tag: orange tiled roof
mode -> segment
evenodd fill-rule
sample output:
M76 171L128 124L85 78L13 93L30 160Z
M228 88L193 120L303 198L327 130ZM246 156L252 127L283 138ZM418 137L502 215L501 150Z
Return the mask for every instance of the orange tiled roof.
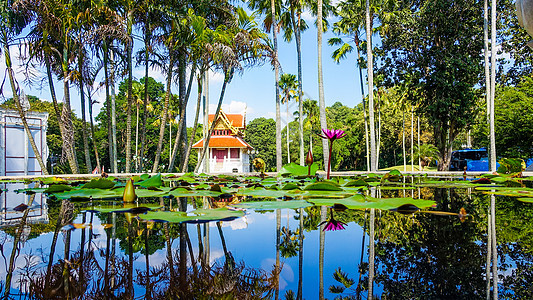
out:
M235 136L212 136L209 142L209 148L247 148L254 149L252 147L239 137ZM204 144L204 140L202 139L196 143L191 147L195 148L202 148Z
M243 114L228 114L224 113L228 119L230 123L232 123L233 126L237 128L244 128L245 119ZM212 114L209 114L208 118L210 123L213 122L214 116L216 115Z

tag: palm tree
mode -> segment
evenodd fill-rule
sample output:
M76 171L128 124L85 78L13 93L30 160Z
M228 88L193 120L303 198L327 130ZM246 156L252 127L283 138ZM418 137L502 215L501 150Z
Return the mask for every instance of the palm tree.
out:
M301 33L307 29L308 27L305 21L301 17L304 4L303 1L295 0L287 0L288 10L281 13L281 23L284 30L284 37L285 41L290 42L294 33L297 54L298 68L298 90L297 99L303 99L302 75L301 46ZM303 118L299 118L299 133L300 155L300 165L304 165L305 158L303 130ZM299 115L303 115L303 102L299 101L298 109Z
M370 8L370 0L366 0L366 8L365 13L366 29L367 51L368 92L369 96L369 116L370 138L370 171L377 171L376 141L375 133L374 108L374 99L373 76L373 67L372 44L372 28L373 12Z
M318 64L318 77L319 99L319 114L320 124L322 129L327 129L327 125L325 105L324 92L323 80L322 67L322 35L324 30L323 27L323 0L317 0L317 42ZM328 143L327 139L322 139L323 151L323 157L324 165L328 165L327 164L330 158L329 157Z
M286 104L287 114L287 155L288 159L287 163L290 163L289 135L289 102L295 93L295 90L297 86L296 75L285 73L281 77L278 83L280 89L283 96L283 98L281 102Z
M236 8L235 24L229 28L219 26L212 34L210 41L210 56L213 62L213 66L221 69L224 73L224 79L218 102L216 111L213 120L217 120L219 115L223 99L227 85L231 80L235 71L243 70L245 66L250 66L263 61L266 57L275 58L275 54L271 48L266 44L266 36L263 32L259 30L255 21L255 15L249 15L241 8ZM212 122L208 135L204 142L203 148L200 153L200 157L196 166L194 172L198 172L200 164L203 160L206 153L210 138L214 131L216 123Z
M491 0L491 7L491 72L490 95L489 118L490 152L490 168L491 172L496 172L496 153L495 136L494 113L495 92L496 76L496 51L497 43L496 39L497 5L497 0Z
M16 14L13 10L12 2L7 0L0 1L0 11L1 19L0 23L1 27L1 34L0 39L4 53L7 71L12 91L14 101L19 114L28 137L28 139L43 173L48 176L48 172L36 144L26 120L25 113L22 108L16 86L9 48L13 42L13 38L18 35L29 21L28 17L21 14Z
M361 59L360 54L361 39L360 38L360 30L364 25L364 19L362 5L362 1L355 1L351 2L346 1L338 3L338 13L341 18L340 21L334 23L333 32L337 35L347 35L354 43L357 54L357 58L361 91L361 95L363 107L363 112L365 132L366 159L367 167L367 171L370 171L369 139L368 138L368 124L364 91L362 71L362 67L359 63ZM335 62L339 63L341 59L346 58L347 54L352 52L354 48L349 43L345 42L339 37L337 37L328 39L328 43L331 47L332 45L341 46L332 53L332 57Z

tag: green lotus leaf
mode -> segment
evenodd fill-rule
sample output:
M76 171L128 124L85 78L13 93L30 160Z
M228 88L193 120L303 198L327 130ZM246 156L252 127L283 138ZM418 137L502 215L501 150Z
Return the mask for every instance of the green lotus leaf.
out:
M475 189L483 191L483 193L487 194L491 194L503 196L520 197L533 197L533 189L528 188L516 187L500 187L496 188L490 187L480 187Z
M27 188L23 189L19 189L13 191L16 193L42 193L48 188Z
M158 174L151 177L147 179L140 182L135 183L135 185L138 185L144 187L158 187L162 186L161 174L159 172Z
M139 218L145 220L153 220L164 221L174 223L180 223L186 221L191 221L195 219L195 217L191 216L186 216L188 215L184 212L162 211L150 211L145 214L143 214L139 215Z
M368 183L365 181L361 179L358 179L350 181L343 186L345 187L353 187L368 186Z
M285 196L288 192L289 191L282 191L260 188L247 188L241 189L237 191L236 195L243 196L263 197L270 198L276 198Z
M533 203L533 197L528 197L530 198L518 198L519 201L530 203Z
M287 190L300 189L300 187L296 184L292 183L288 182L290 183L286 183L281 189L282 190Z
M87 183L82 186L81 188L86 188L86 189L90 188L105 189L109 189L115 186L115 182L112 181L105 178L101 178L97 179L93 179Z
M231 210L225 207L221 208L211 209L198 209L189 213L188 216L193 216L195 221L209 221L226 220L230 219L237 218L244 216L244 212L237 210Z
M40 182L46 185L51 184L55 184L61 182L66 182L68 181L62 178L51 176L53 177L45 177L37 178L37 180L42 181Z
M58 193L72 190L75 189L71 186L62 184L53 184L55 185L51 185L43 192L48 193Z
M248 209L263 210L286 209L292 209L309 207L313 205L308 202L304 200L292 200L288 201L257 201L243 202L231 205L231 206L241 208Z
M171 195L175 197L180 197L201 196L205 196L214 197L218 196L223 192L219 192L208 190L188 190L184 188L178 188L169 192L169 195Z
M319 191L344 191L344 190L335 184L331 182L326 182L319 182L310 184L306 186L305 186L304 190L309 191L313 190L314 191L318 190Z
M306 166L302 166L295 163L291 163L283 166L281 170L277 173L281 176L304 176L308 175L308 167ZM318 165L316 164L312 164L311 166L311 170L309 175L314 176L318 170Z
M91 208L91 210L96 211L103 213L107 213L116 212L120 213L127 212L138 211L142 212L147 211L158 209L159 209L163 206L156 204L144 204L126 203L122 203L118 204L117 202L117 205L97 206Z
M72 190L53 194L59 199L82 198L105 199L122 197L124 188L112 190L94 189L82 189Z
M297 190L286 191L286 195L292 197L315 198L345 198L353 195L357 193L357 190L351 191L341 190L343 191L338 191L316 190L307 190L305 191Z
M419 208L425 208L430 207L436 204L435 201L419 199L407 198L377 198L365 197L361 195L356 195L351 197L342 199L309 199L308 201L313 203L316 205L326 205L331 206L335 204L341 204L345 206L350 209L365 209L374 208L384 210L388 210L397 208L403 205L410 204L418 207Z

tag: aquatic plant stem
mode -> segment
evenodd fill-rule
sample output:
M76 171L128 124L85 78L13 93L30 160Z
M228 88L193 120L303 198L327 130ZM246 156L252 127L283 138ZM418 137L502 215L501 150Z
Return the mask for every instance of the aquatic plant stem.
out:
M332 147L333 143L331 141L329 144L329 155L327 170L327 178L329 181L330 177L331 165L332 151Z

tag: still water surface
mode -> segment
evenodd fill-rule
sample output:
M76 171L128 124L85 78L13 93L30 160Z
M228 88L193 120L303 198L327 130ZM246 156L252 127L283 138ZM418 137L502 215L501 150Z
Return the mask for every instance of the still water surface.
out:
M402 187L362 191L382 198L399 197L434 200L437 205L426 209L404 206L397 210L331 208L327 206L314 206L302 208L265 210L246 209L244 216L231 220L194 223L147 222L134 213L102 213L92 209L95 205L110 204L121 205L119 201L61 201L48 198L40 193L29 195L13 193L28 184L1 184L7 190L1 195L4 212L0 234L0 275L2 294L10 298L145 299L197 298L274 299L333 299L339 295L358 299L423 299L486 299L487 291L492 299L496 287L499 299L533 299L533 234L532 230L533 204L521 202L512 197L486 195L472 188ZM176 198L138 198L139 207L147 204L162 205L161 210L191 211L197 208L223 207L249 199L236 197L222 199L206 197ZM492 235L489 217L492 208L495 213L495 236ZM21 203L31 203L29 209L20 211L12 210ZM496 237L497 248L488 242ZM496 286L492 278L495 271L498 277Z

